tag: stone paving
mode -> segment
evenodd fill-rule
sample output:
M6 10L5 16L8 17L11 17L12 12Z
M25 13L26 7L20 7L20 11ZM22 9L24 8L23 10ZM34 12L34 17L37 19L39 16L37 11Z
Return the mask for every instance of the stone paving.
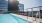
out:
M29 17L21 15L11 13L11 14L23 19L24 19L33 23L40 23L41 22L42 23L42 19L38 18L36 18L36 21L34 17Z

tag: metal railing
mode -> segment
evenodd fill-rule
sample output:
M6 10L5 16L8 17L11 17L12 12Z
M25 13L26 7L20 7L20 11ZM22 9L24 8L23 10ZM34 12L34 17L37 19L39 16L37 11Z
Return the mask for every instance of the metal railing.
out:
M28 15L27 19L30 19L28 18L31 14L32 13L32 17L34 18L34 10L35 10L36 13L35 13L35 20L32 21L33 22L36 21L35 23L37 22L36 19L37 19L37 17L39 17L39 19L41 19L40 11L42 6L39 6L39 7L28 8L26 9L28 13L29 12L29 13L26 14ZM39 23L41 23L41 20L40 21ZM35 8L35 9L34 8ZM31 9L31 10L30 10ZM33 10L34 9L34 10Z

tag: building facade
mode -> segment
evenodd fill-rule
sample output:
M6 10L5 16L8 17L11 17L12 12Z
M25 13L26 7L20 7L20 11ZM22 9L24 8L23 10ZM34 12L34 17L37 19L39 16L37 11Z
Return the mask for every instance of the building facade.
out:
M24 4L19 4L19 10L20 12L24 12Z
M15 0L9 0L8 3L8 11L18 11L19 9L18 4L19 6L19 1Z
M9 3L10 0L8 1L4 0L0 0L0 11L6 12L9 11L17 11L18 10L18 6L19 2L20 1L14 0L14 3L13 0L12 1L12 5L10 1Z
M3 12L1 11L6 12L8 11L8 2L4 0L0 0L0 12Z

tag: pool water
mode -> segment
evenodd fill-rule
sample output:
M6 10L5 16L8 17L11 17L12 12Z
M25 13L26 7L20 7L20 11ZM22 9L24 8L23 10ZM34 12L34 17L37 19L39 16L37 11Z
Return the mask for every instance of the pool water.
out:
M10 14L0 14L0 23L32 23L28 21L27 21L15 16L13 16Z

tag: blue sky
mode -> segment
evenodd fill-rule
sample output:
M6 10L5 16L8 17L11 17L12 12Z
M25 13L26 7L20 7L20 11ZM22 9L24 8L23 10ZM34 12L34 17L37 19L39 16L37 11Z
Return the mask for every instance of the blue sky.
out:
M35 7L40 6L42 6L42 0L18 0L20 4L21 3L24 4L24 9Z

